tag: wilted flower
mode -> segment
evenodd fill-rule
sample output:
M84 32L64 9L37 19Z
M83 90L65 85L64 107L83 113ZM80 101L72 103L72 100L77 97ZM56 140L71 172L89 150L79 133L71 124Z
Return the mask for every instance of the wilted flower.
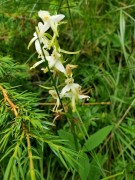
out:
M49 95L50 93L55 100L56 98L56 103L53 109L53 111L57 111L58 108L60 104L60 100L56 91L57 90L49 90Z
M72 69L78 68L77 67L78 65L67 64L66 67L66 72L69 77L72 77Z

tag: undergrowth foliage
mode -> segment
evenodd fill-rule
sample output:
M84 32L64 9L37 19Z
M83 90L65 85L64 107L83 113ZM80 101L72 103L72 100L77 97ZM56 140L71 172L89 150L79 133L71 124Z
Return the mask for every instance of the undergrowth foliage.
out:
M134 17L135 9L134 0L112 1L94 0L65 0L55 1L40 0L10 1L2 0L0 3L0 24L1 28L0 37L0 144L0 179L8 180L13 179L17 180L22 179L31 180L39 179L53 180L57 179L88 180L105 180L109 179L124 180L134 180L135 174L135 147L134 143L135 133L134 107L135 103L135 86L134 65L135 61L134 34L135 34Z
M77 156L74 151L66 147L67 142L59 137L52 134L50 130L54 125L47 120L49 116L42 111L38 107L38 101L37 94L28 92L21 92L10 84L10 80L9 82L7 78L7 82L0 84L0 88L1 92L0 97L1 97L0 118L1 136L0 140L1 164L1 176L4 180L13 178L18 179L23 179L28 178L35 179L38 177L43 180L43 168L40 164L42 165L41 154L44 155L44 144L47 144L54 153L60 158L64 165L68 168L69 164L73 167L76 163L75 157ZM13 64L13 60L8 57L0 58L2 64L1 73L1 77L5 79L6 75L5 70L8 66L8 70L13 67L16 72L25 67L21 66ZM27 74L22 75L22 80L27 78ZM10 61L10 67L6 64L7 60ZM20 78L17 77L17 73L15 78Z

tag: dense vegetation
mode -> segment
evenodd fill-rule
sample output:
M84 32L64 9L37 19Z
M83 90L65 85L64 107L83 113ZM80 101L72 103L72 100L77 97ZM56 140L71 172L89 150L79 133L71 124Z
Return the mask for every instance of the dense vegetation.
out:
M10 0L12 1L0 0L0 7L0 103L0 179L8 180L13 179L17 180L24 179L41 179L52 180L56 179L89 180L114 180L135 180L135 112L135 52L135 5L134 0L105 0L49 0ZM44 10L49 11L51 15L64 13L65 17L58 28L59 36L57 39L61 48L67 51L73 52L80 51L78 54L63 54L63 58L66 64L73 64L79 66L73 70L75 82L81 85L84 94L91 97L88 99L84 99L76 103L76 109L73 111L69 101L63 100L58 111L52 111L55 101L48 92L48 87L52 87L50 73L45 73L41 69L43 65L30 69L38 60L34 45L28 49L28 45L33 36L35 29L39 21L38 10ZM52 80L59 89L59 81L63 81L63 77L59 80L57 77Z

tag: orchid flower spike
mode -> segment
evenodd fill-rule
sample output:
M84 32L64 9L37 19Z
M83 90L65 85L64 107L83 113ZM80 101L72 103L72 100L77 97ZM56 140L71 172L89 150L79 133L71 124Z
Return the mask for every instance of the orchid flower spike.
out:
M55 15L51 16L49 12L47 11L40 10L38 13L39 17L41 18L44 23L44 27L47 31L51 26L51 28L56 35L57 37L58 35L57 28L58 22L62 20L65 16L62 14Z

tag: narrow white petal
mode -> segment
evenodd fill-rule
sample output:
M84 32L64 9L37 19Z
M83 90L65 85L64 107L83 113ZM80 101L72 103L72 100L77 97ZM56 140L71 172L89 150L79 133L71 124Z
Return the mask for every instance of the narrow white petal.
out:
M62 14L58 14L60 15L55 15L51 16L51 21L58 23L60 21L66 16Z
M50 69L51 68L55 65L56 61L51 57L53 56L46 56L46 58L49 64Z
M78 98L81 99L88 98L89 100L90 97L86 95L78 95Z
M45 61L46 60L41 60L37 62L29 69L32 69L36 67Z
M70 91L70 87L71 86L67 85L62 89L61 94L63 96L64 96L66 92Z
M57 28L57 24L52 21L50 21L50 26L53 31L56 35L57 37L58 35Z
M32 38L28 45L28 50L29 48L32 44L37 38L36 36ZM34 32L34 34L35 34L35 33Z
M35 41L35 47L38 54L42 54L41 46L38 39Z
M43 45L43 50L45 57L49 56L49 52L48 51L44 49L46 47L44 46Z
M66 71L63 65L60 61L57 61L55 65L56 69L57 69L65 74L66 74Z

